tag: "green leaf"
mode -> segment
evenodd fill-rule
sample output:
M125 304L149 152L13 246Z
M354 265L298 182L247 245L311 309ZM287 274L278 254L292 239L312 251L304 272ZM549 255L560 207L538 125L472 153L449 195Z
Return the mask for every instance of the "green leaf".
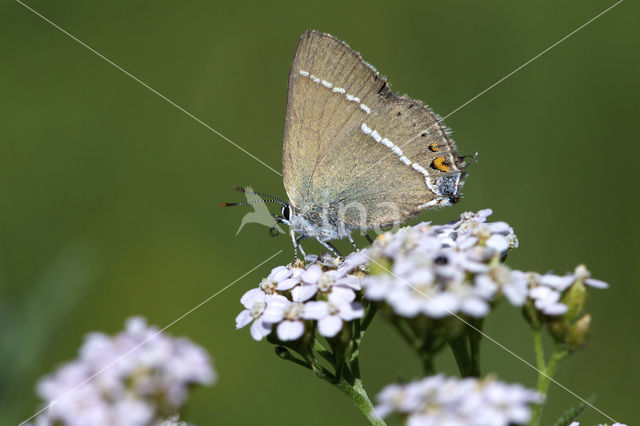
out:
M588 404L592 403L595 398L591 396L586 402L582 402L579 404L566 410L564 414L557 420L554 426L567 426L578 418L579 415L587 408Z

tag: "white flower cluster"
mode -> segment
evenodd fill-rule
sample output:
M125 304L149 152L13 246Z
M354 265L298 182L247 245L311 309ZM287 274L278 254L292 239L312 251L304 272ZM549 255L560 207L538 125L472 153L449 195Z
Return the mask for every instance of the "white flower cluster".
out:
M167 416L175 414L185 402L189 386L196 384L211 384L216 377L206 350L185 338L174 338L159 332L157 328L148 326L142 317L135 317L127 319L125 330L112 337L101 333L90 333L79 351L79 356L50 375L41 379L37 386L38 395L46 401L46 409L35 418L35 426L53 425L76 426L99 425L136 426L161 424Z
M528 297L532 299L537 310L546 315L551 316L562 315L566 313L568 308L561 300L562 294L577 281L580 280L586 285L595 288L603 289L608 288L608 284L602 281L590 278L590 273L584 265L578 265L573 274L568 274L561 276L550 274L541 275L533 272L527 274L528 288Z
M385 417L394 412L404 416L408 426L478 426L482 425L501 426L526 424L531 416L530 405L543 402L541 395L518 384L508 384L490 379L467 378L463 379L445 377L444 375L435 375L403 385L392 384L386 387L378 394L376 410L381 417Z
M462 314L478 318L487 316L493 303L503 296L513 305L520 306L529 298L543 315L563 315L568 308L561 300L564 291L578 280L591 287L606 288L606 283L591 278L588 270L582 265L578 266L573 274L562 276L513 270L500 262L508 250L518 246L518 241L511 227L506 222L486 222L493 211L486 209L475 213L463 213L458 221L443 225L424 223L380 235L370 247L351 254L341 263L331 258L320 259L309 255L307 267L278 266L257 287L247 292L240 300L245 308L236 318L237 329L251 323L251 334L255 340L260 340L271 333L274 326L280 341L296 340L302 336L310 320L317 321L318 329L323 336L332 337L338 334L345 322L363 317L363 307L358 301L361 289L365 298L374 302L383 302L391 307L396 315L409 318L422 315L437 319L452 315ZM368 274L359 270L366 265L380 273Z
M444 225L432 226L428 222L401 229L395 233L387 233L379 236L367 253L375 263L388 266L391 272L368 276L363 281L366 298L375 301L385 301L399 316L412 317L421 314L435 318L461 313L475 317L485 317L489 312L491 303L498 294L504 294L514 305L523 305L527 295L527 283L525 274L511 270L500 263L500 258L511 248L517 247L518 241L511 227L505 222L487 223L486 218L493 212L488 209L476 213L464 213L458 221Z
M250 290L242 296L241 302L245 308L236 318L236 328L241 328L253 322L250 329L253 338L257 341L270 334L275 325L278 340L285 341L297 340L302 336L306 328L315 321L320 334L326 337L335 337L340 331L345 323L362 317L364 313L363 305L356 301L357 292L361 290L360 279L353 273L369 260L361 253L353 253L340 263L333 259L321 260L314 256L308 256L305 268L289 266L279 266L273 269L269 276L263 280L257 288Z
M521 306L529 298L533 300L537 309L546 315L561 315L567 311L567 306L561 302L562 293L579 279L587 285L598 288L607 288L607 283L591 278L588 270L582 265L578 266L573 274L562 276L550 274L541 275L514 270L499 262L509 249L517 247L518 241L511 227L505 222L486 222L492 212L489 208L475 213L464 213L458 221L444 225L433 225L421 223L413 227L402 228L398 232L382 234L369 249L362 251L377 264L389 269L390 273L382 273L365 277L363 283L365 298L374 301L383 301L391 307L396 314L405 317L414 317L421 314L435 319L460 313L479 318L487 315L493 302L502 294L514 305Z

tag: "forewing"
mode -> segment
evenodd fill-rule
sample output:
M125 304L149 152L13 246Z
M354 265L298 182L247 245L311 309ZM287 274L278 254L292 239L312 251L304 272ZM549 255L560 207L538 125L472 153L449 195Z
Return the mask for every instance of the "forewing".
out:
M453 142L439 117L419 101L394 94L382 76L345 43L327 34L307 30L299 40L290 71L287 112L283 152L283 175L285 187L290 200L295 207L307 205L327 206L346 211L343 220L356 226L367 227L401 221L425 208L448 204L458 199L464 166ZM363 209L367 217L361 216Z

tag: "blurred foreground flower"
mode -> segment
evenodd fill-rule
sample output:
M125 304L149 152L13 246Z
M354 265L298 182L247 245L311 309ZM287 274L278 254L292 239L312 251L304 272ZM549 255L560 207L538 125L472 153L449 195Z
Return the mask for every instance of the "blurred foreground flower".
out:
M616 422L611 425L612 426L628 426L625 424ZM580 423L578 422L573 422L568 426L580 426ZM601 424L598 426L609 426L606 424Z
M46 409L35 418L35 425L91 426L114 425L120 426L165 425L181 425L176 416L186 399L189 388L195 385L214 383L216 376L206 350L185 338L174 338L160 332L156 327L148 326L142 317L135 317L127 319L125 330L112 337L102 333L89 333L80 349L78 358L62 366L58 370L42 379L37 386L38 395L46 402Z
M383 418L394 412L403 416L409 426L421 426L458 425L462 426L483 425L502 426L527 424L531 416L531 405L542 403L542 395L517 384L508 384L491 379L479 379L473 378L459 379L436 375L403 385L389 385L378 394L376 410Z

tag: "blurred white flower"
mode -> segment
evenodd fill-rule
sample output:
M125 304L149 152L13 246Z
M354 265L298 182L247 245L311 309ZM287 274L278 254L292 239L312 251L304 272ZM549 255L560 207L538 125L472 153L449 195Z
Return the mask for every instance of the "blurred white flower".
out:
M376 411L380 416L385 417L392 413L398 413L404 417L407 425L415 426L458 425L483 425L502 426L527 424L531 415L530 405L542 402L542 398L538 393L516 384L508 384L491 379L464 378L466 379L450 378L441 375L436 375L403 385L391 384L378 393Z
M611 425L612 426L628 426L625 424L616 422ZM569 426L580 426L580 424L581 423L573 421ZM606 424L599 424L599 426L609 426Z
M179 420L179 415L175 415L168 418L161 422L158 426L189 426L189 424L185 422Z
M552 316L561 315L567 312L568 308L566 305L560 302L561 293L551 287L542 285L530 289L529 296L534 302L535 307L544 314Z
M594 288L605 289L609 287L608 283L600 280L594 279L590 277L591 275L585 265L581 264L575 268L573 276L575 280L583 280L584 284Z
M127 319L125 330L111 337L102 333L90 333L79 351L79 357L39 381L36 391L45 402L47 408L35 418L35 425L61 425L70 426L101 425L140 426L160 423L167 413L177 413L186 400L188 389L195 384L210 384L215 381L216 375L206 351L186 338L173 338L159 331L156 327L149 327L141 316Z
M571 286L578 281L582 281L585 285L599 289L604 289L608 288L608 284L602 281L590 278L590 273L584 265L578 265L575 269L574 273L560 276L549 273L542 275L531 273L527 274L528 290L528 297L533 300L535 308L545 315L550 316L556 316L565 314L569 308L562 301L563 294L570 289Z

